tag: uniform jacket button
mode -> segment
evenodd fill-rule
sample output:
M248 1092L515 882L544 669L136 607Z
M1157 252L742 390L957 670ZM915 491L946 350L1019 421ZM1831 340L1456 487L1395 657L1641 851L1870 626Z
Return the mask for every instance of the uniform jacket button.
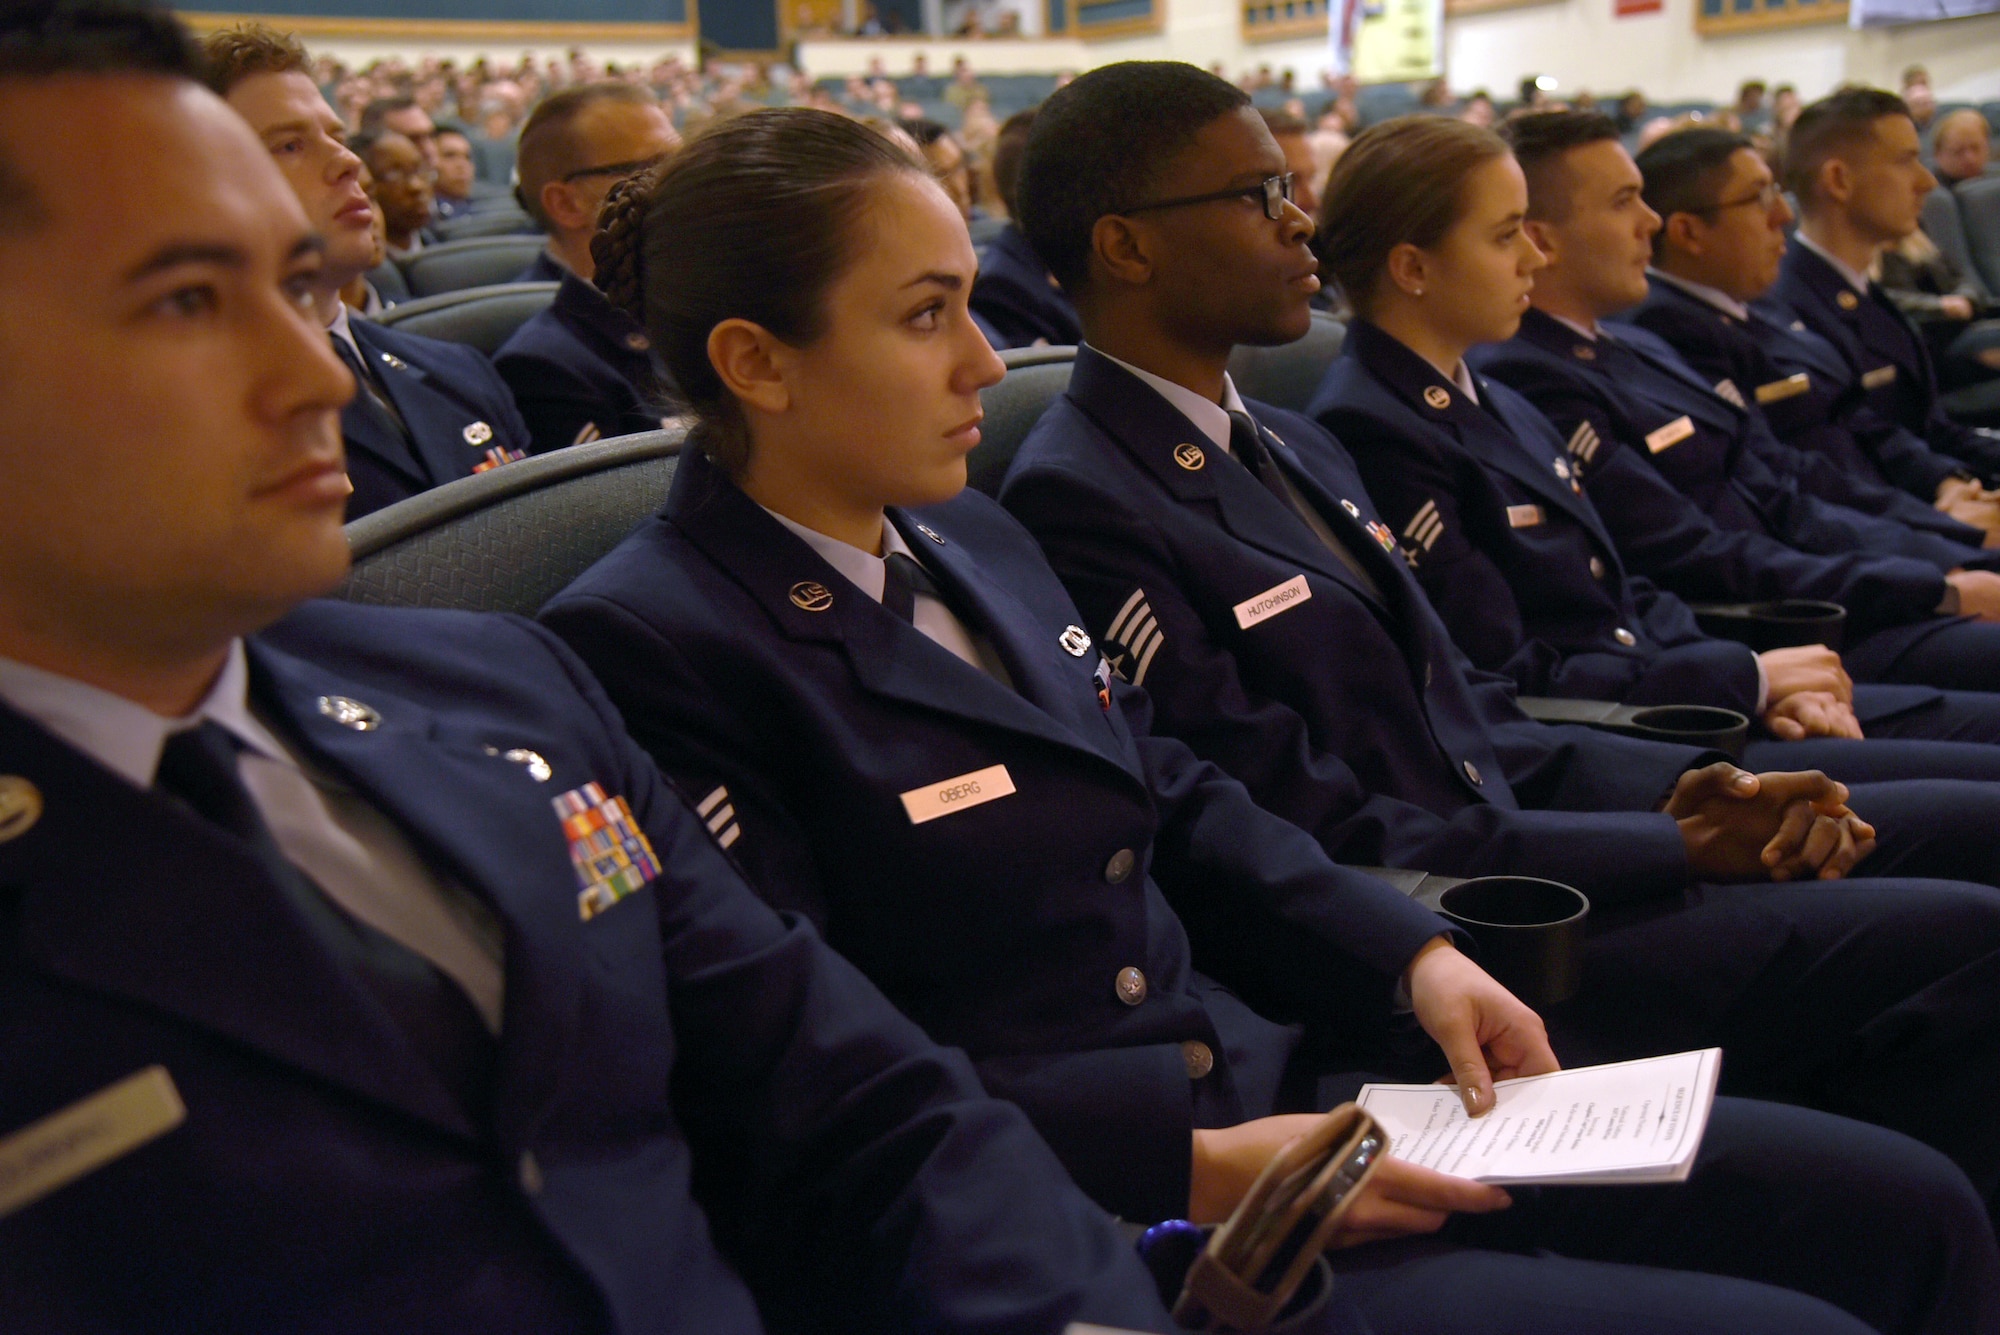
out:
M531 1197L537 1196L542 1192L544 1185L543 1175L533 1151L524 1151L520 1156L518 1163L518 1181L524 1193Z
M1127 880L1136 865L1136 856L1130 848L1122 848L1113 854L1104 868L1104 877L1109 883L1120 884Z
M1589 569L1592 576L1597 579L1602 580L1606 574L1606 565L1600 557L1592 556L1589 562Z
M1463 771L1468 780L1475 786L1483 786L1483 779L1476 765L1471 760L1466 760L1461 763Z
M1209 1046L1198 1040L1189 1040L1182 1043L1181 1050L1189 1080L1200 1080L1212 1071L1214 1064L1213 1054Z
M1622 626L1614 629L1613 637L1621 646L1630 647L1636 645L1636 637L1632 632Z
M1128 966L1117 973L1114 982L1114 989L1120 1001L1129 1006L1136 1006L1144 1002L1147 992L1147 981L1142 971L1135 967Z

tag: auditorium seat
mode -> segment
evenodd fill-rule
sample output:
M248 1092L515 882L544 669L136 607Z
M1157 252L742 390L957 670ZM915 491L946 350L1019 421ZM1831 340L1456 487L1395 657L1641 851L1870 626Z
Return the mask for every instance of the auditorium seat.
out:
M392 306L411 299L412 294L402 270L393 260L385 259L382 263L369 270L365 277L386 305Z
M531 614L617 544L640 520L663 506L685 433L677 429L627 436L558 450L455 481L359 518L346 526L355 566L334 597L359 603Z
M490 358L520 326L552 303L560 283L504 283L470 288L409 301L383 312L376 322L406 332L473 346Z
M428 247L398 261L415 297L425 297L447 292L507 282L528 266L543 247L545 239L537 235L484 237L446 242Z
M1950 187L1939 185L1925 197L1920 218L1921 229L1947 259L1979 289L1982 299L1990 300L1990 291L1972 257L1957 197Z
M1331 315L1315 310L1308 334L1291 344L1272 347L1238 346L1230 358L1229 373L1240 396L1292 411L1303 412L1327 371L1338 355L1345 337L1345 325Z
M476 202L471 211L436 224L434 229L442 241L447 242L486 237L522 235L540 235L540 229L527 214L509 201L482 209Z
M1008 370L1001 382L981 393L985 415L980 442L967 459L969 485L990 496L995 495L1018 449L1041 415L1067 388L1076 351L1072 345L1007 350L1000 355Z
M1961 183L1956 192L1964 233L1976 270L1990 292L2000 293L2000 176L1989 175Z

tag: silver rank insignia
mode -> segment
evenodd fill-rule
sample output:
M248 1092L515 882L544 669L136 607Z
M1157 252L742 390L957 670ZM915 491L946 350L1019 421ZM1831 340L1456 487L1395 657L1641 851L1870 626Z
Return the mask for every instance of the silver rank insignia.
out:
M320 696L317 701L317 710L338 725L360 732L372 731L379 727L382 716L372 707L346 696Z
M475 447L483 446L493 437L493 431L489 424L483 421L474 421L462 429L462 437L468 445Z

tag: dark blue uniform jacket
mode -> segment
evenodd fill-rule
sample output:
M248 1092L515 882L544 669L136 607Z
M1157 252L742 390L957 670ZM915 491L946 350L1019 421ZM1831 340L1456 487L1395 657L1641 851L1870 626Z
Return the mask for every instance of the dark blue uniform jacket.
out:
M1439 615L1472 662L1512 678L1523 693L1648 703L1699 702L1757 715L1758 675L1753 655L1743 646L1707 637L1683 602L1641 578L1627 577L1615 546L1580 486L1554 426L1518 395L1491 380L1478 380L1478 404L1408 348L1365 321L1357 321L1309 407L1310 414L1345 444ZM1302 442L1300 457L1310 470L1318 459Z
M991 1091L1020 1104L1090 1194L1126 1218L1150 1219L1185 1211L1192 1130L1271 1113L1297 1036L1192 971L1187 934L1167 899L1218 930L1217 965L1300 1018L1338 1018L1355 1044L1384 1016L1395 977L1443 922L1376 879L1330 864L1306 836L1254 807L1243 788L1175 743L1148 735L1144 695L1111 680L1061 585L1021 528L980 494L890 517L973 629L987 635L1013 680L1013 689L952 655L851 585L700 455L683 459L667 506L542 612L599 673L639 739L690 793L758 885L775 899L801 894L832 942L938 1041L967 1049ZM1011 793L917 823L904 795L1009 785ZM1191 1082L1187 1043L1207 1046L1215 1068ZM1145 976L1141 999L1118 985L1128 968Z
M1847 369L1841 388L1860 394L1874 413L1924 439L1935 450L1959 459L1987 478L2000 475L2000 435L1957 423L1947 416L1941 404L1935 370L1924 339L1875 283L1861 296L1831 264L1805 246L1795 244L1789 247L1769 299L1789 310L1839 350Z
M1151 695L1159 726L1242 780L1260 804L1300 824L1339 860L1469 875L1523 871L1573 884L1606 905L1679 889L1689 882L1684 847L1672 819L1654 811L1700 752L1531 722L1515 707L1513 683L1473 668L1451 641L1338 443L1307 417L1250 403L1273 455L1382 592L1379 598L1288 508L1152 389L1092 349L1081 349L1070 386L1025 441L1003 488L1003 501L1036 535L1107 651ZM1309 473L1286 442L1304 442L1320 462Z
M1871 408L1838 349L1793 313L1770 299L1748 307L1749 318L1742 321L1672 284L1653 279L1647 300L1626 317L1668 343L1695 370L1718 383L1725 378L1761 411L1776 437L1820 458L1842 479L1887 479L1917 503L1934 500L1941 483L1966 471L1962 460L1934 451L1924 440ZM1981 540L1969 526L1938 527L1934 530L1972 546ZM1842 499L1823 484L1825 469L1818 469L1807 479L1817 495ZM1935 521L1955 522L1926 506ZM1915 522L1911 514L1900 509L1893 516Z
M1081 343L1081 329L1072 301L1053 281L1047 267L1018 228L1009 222L982 255L980 269L970 301L972 311L1010 347L1027 347L1042 339L1053 346Z
M485 356L472 347L406 333L357 318L349 325L364 357L409 430L408 440L362 409L361 396L369 391L361 386L341 416L348 472L355 489L346 507L349 520L469 474L501 453L519 455L529 451L530 435L506 385Z
M1924 441L1876 412L1849 379L1841 353L1800 319L1772 303L1749 307L1744 321L1671 284L1654 279L1647 300L1626 317L1666 342L1697 372L1750 403L1780 441L1793 448L1783 460L1805 488L1824 499L1928 529L1966 545L1979 546L1984 534L1934 509L1940 484L1968 472L1960 460L1932 451Z
M591 283L567 273L551 305L525 322L494 355L494 364L509 387L527 425L537 454L595 439L660 429L662 417L670 411L671 382L643 330L631 317L615 308Z
M1638 445L1658 472L1723 527L1767 531L1799 549L1828 555L1860 550L1925 558L1943 572L1980 559L1980 549L1820 499L1772 463L1773 453L1782 449L1755 413L1722 397L1663 341L1639 327L1606 322L1594 342L1537 309L1528 310L1514 339L1475 348L1466 359L1475 369L1512 387L1551 419L1590 474L1590 446L1614 440Z
M805 924L767 909L641 751L580 663L542 630L513 619L320 603L251 640L252 697L265 721L317 770L368 797L434 870L477 896L504 929L505 1003L491 1124L475 1122L388 1014L308 927L243 845L167 798L134 788L18 714L0 706L0 755L46 799L39 823L0 846L0 1128L12 1132L143 1068L164 1065L187 1105L185 1123L0 1221L0 1323L14 1331L219 1331L756 1332L764 1329L1056 1331L1071 1317L1171 1330L1129 1246L1072 1185L1017 1111L985 1096L963 1057L935 1048ZM591 782L626 800L664 870L649 884L583 921L569 848L550 798ZM379 711L372 732L340 727L320 706L342 695ZM505 752L531 750L553 771L542 783Z

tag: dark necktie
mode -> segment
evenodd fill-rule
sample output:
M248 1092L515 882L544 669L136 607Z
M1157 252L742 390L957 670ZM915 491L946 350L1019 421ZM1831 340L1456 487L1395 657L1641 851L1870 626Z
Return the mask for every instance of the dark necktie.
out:
M1230 420L1230 449L1240 462L1290 511L1296 512L1297 504L1277 462L1263 441L1254 421L1247 413L1232 411L1227 414Z
M498 1047L472 1003L454 982L410 949L339 910L279 848L238 773L239 745L233 734L212 720L171 736L164 747L155 782L156 789L178 799L220 829L242 841L278 887L308 922L313 934L384 1007L477 1123L484 1123L491 1101Z
M938 587L921 564L905 553L892 551L885 558L883 606L905 621L913 624L915 596L921 594L942 599Z
M329 333L329 337L337 354L357 381L357 392L352 404L378 431L407 442L412 441L406 426L386 394L372 377L353 345L336 334Z

